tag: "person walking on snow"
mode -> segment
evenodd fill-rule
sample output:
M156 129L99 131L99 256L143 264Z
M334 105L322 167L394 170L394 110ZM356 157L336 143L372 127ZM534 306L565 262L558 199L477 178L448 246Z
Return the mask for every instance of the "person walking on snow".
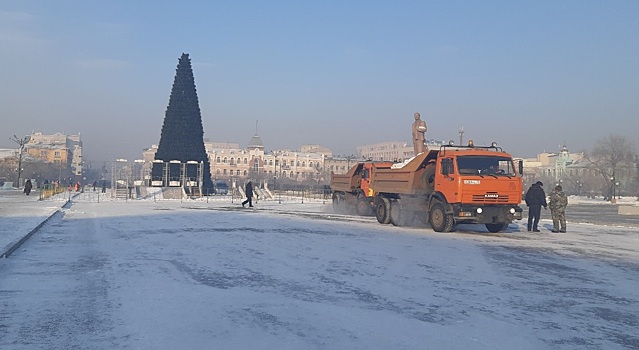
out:
M30 179L27 179L25 183L23 192L28 196L30 194L32 187L32 183Z
M549 205L553 222L553 233L559 233L557 232L565 233L566 231L565 209L568 203L566 194L562 190L562 185L557 185L551 193L549 197Z
M540 218L542 205L546 210L547 208L546 196L542 187L543 185L542 181L538 181L530 187L525 196L525 200L526 204L529 208L527 228L528 232L541 232L538 229L538 225Z
M253 191L253 186L251 181L248 181L248 182L245 187L245 192L247 199L241 203L244 208L247 203L249 204L249 207L253 207L252 203Z

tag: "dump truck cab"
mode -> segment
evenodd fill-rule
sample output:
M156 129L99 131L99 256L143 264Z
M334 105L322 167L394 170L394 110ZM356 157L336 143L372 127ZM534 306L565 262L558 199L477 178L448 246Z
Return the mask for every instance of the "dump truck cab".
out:
M451 220L453 225L464 223L484 223L490 232L497 232L505 230L509 223L522 218L522 210L519 206L522 196L521 166L516 167L511 155L494 146L490 147L448 147L444 146L438 153L435 176L434 190L429 200L430 216L429 220L435 230L450 231ZM444 213L433 212L432 208L439 205L443 206Z

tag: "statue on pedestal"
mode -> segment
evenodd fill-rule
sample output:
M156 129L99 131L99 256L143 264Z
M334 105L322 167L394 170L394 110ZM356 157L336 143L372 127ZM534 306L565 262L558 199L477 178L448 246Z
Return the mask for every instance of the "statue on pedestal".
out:
M420 113L414 113L414 117L415 121L412 126L412 135L414 151L415 155L423 152L428 149L425 145L425 133L427 130L426 122L420 119Z

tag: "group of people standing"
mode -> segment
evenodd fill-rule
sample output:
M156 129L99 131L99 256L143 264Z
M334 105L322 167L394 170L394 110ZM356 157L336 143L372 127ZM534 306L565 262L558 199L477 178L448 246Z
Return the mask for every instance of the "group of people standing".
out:
M563 191L561 185L557 185L551 193L547 202L545 193L543 189L543 182L537 181L527 190L525 197L525 202L529 209L527 228L528 232L540 232L538 225L540 219L542 206L546 209L550 207L553 224L553 228L551 232L556 233L566 233L566 227L565 211L567 204L567 196Z

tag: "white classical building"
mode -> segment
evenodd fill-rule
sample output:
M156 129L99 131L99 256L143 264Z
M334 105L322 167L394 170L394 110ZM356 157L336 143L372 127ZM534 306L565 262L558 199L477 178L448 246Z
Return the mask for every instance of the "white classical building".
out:
M260 136L256 133L250 140L247 148L242 148L236 143L227 143L204 141L205 147L209 159L211 176L213 181L219 180L230 181L237 179L247 179L267 181L275 180L286 182L305 182L322 183L330 180L330 170L325 167L326 159L332 159L332 151L320 145L302 145L299 151L287 149L283 149L272 151L266 151ZM149 170L157 149L157 145L153 145L149 148L144 150L143 157L145 168ZM331 161L341 164L347 164L348 160L339 158ZM339 172L345 172L349 169L344 167Z

